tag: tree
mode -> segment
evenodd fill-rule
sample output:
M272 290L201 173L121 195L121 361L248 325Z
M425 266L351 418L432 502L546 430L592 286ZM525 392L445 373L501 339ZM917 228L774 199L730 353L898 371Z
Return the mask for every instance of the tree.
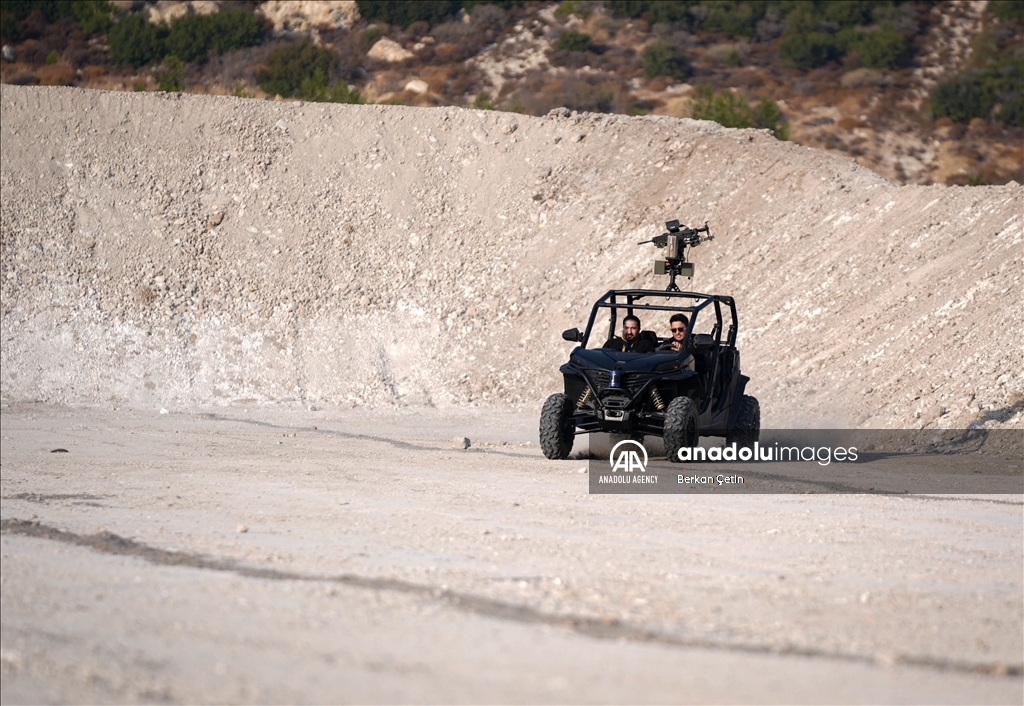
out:
M114 63L119 66L129 65L135 68L159 61L168 53L164 44L167 32L166 26L148 23L141 15L132 14L123 18L112 27L108 33L107 40Z

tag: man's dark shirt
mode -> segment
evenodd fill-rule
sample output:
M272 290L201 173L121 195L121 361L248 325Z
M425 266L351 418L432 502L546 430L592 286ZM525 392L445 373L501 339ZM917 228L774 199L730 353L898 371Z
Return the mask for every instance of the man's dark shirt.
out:
M602 347L606 349L613 349L621 352L648 353L654 352L654 345L648 340L639 336L631 344L620 337L616 336L608 340Z

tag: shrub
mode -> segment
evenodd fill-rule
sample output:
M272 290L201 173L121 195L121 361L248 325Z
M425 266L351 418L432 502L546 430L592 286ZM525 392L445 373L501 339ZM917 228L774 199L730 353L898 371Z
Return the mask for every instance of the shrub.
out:
M210 19L216 15L202 15L190 13L175 19L171 24L165 42L165 46L168 52L184 61L198 63L205 62L208 53L215 39L214 24Z
M476 96L471 106L472 108L480 110L493 110L495 109L494 105L489 96L485 91Z
M577 9L575 0L563 0L554 11L554 15L557 17L566 17L570 15L575 14Z
M730 43L715 44L707 50L707 55L715 60L730 66L737 67L742 65L749 51L749 45L745 43L734 44Z
M253 13L242 10L226 10L205 15L189 13L172 21L166 40L167 51L185 61L200 63L205 61L211 51L220 54L235 50L257 45L262 41L264 30L259 20Z
M107 36L112 58L117 65L130 65L136 68L157 61L170 54L185 62L205 62L211 51L218 54L260 44L264 34L264 29L258 18L249 11L229 9L206 15L190 13L175 19L169 25L148 23L140 14L130 14L112 26Z
M818 32L813 32L806 34L796 34L785 37L780 45L779 54L781 58L789 60L798 68L816 68L824 65L830 61L836 60L842 55L830 34Z
M369 50L377 41L380 37L384 36L384 31L381 27L373 26L363 32L361 36L361 42L364 50Z
M1018 91L999 104L999 110L995 117L1002 122L1017 127L1024 127L1024 91Z
M665 41L655 41L647 45L641 52L644 66L644 72L647 77L652 78L659 76L668 76L675 79L686 79L692 72L690 63L684 51L676 45Z
M308 101L347 103L363 103L358 90L350 89L345 81L330 82L329 77L337 65L337 58L330 50L318 46L307 40L301 40L275 48L267 57L267 66L258 70L255 75L260 88L270 95L280 95L284 97L297 97Z
M71 11L83 32L88 36L106 33L113 24L111 18L113 8L110 3L103 0L87 0L85 1L71 3Z
M957 122L968 122L974 118L992 118L1010 125L1024 128L1024 57L1014 57L1006 61L986 68L965 71L937 85L930 95L929 102L933 117L948 117Z
M441 23L458 13L464 4L456 0L356 0L360 16L368 22L382 22L403 27L407 27L418 21L423 21L433 25Z
M1019 0L990 0L987 7L987 12L1005 22L1020 20L1024 19L1024 3L1019 2Z
M107 39L112 59L117 66L129 65L135 68L161 60L167 53L164 42L167 32L166 26L151 24L139 15L133 14L125 17L115 24L108 33Z
M891 69L905 62L908 46L906 38L892 27L886 27L878 31L866 33L860 41L856 43L855 48L857 54L865 66L876 69Z
M683 22L687 20L690 6L696 4L685 0L610 0L605 3L606 8L612 16L636 18L647 15L652 23L662 23Z
M762 97L759 103L754 109L752 115L752 123L754 127L761 129L769 129L778 140L787 141L789 137L789 125L782 114L776 101L768 97Z
M710 120L731 128L747 128L752 127L771 130L776 138L783 141L788 140L789 134L789 125L775 101L768 97L763 97L752 111L745 99L728 91L716 92L710 85L702 84L696 87L696 97L693 105L691 117L700 120Z
M938 84L931 94L929 101L933 117L948 117L956 122L967 122L976 117L986 118L994 103L994 96L986 88L980 72L965 72Z
M504 27L506 20L506 12L500 8L492 4L482 4L473 6L470 10L470 24L477 32L500 32Z
M715 92L712 86L705 84L701 84L695 89L696 97L693 105L691 118L699 120L710 120L731 128L747 128L751 126L752 114L750 109L745 100L729 91Z
M349 87L345 81L338 81L329 84L325 73L318 69L313 75L303 80L295 94L295 97L310 101L353 104L361 104L365 102L357 90Z
M556 49L565 51L584 52L589 51L592 47L591 37L586 34L573 31L566 31L561 34L556 42Z
M154 74L154 78L157 82L158 90L166 92L180 92L183 87L181 80L182 70L183 66L181 61L173 55L166 57L163 70L159 71Z
M50 65L58 63L60 60L60 53L56 50L51 50L46 56L45 60L45 64Z
M76 21L86 36L104 32L111 26L110 17L114 8L104 0L80 0L72 2L67 0L5 0L2 5L3 41L18 41L19 35L17 24L27 19L32 13L38 12L45 23L56 23L66 19Z
M719 0L700 3L703 7L707 8L707 14L701 23L701 29L713 32L722 32L732 37L741 36L750 37L754 35L759 21L763 18L766 8L766 2L727 2Z
M318 46L307 40L301 40L276 47L266 58L266 67L259 69L256 73L256 79L261 89L270 95L293 96L298 90L303 81L315 75L318 70L326 77L334 66L334 57L329 50Z

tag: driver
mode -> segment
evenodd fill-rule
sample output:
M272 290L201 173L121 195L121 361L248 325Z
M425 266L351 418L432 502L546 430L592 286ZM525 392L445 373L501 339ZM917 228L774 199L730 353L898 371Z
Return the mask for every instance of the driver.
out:
M612 337L601 348L612 349L622 352L645 353L653 352L654 346L650 341L640 336L641 324L639 318L633 315L627 315L623 320L622 337Z
M681 352L689 321L686 316L680 313L672 315L669 323L672 339L661 346L659 350L670 350L676 352Z

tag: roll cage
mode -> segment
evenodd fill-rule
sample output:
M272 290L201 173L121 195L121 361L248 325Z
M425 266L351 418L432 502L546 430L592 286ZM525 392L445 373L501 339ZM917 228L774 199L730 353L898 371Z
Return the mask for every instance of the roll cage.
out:
M705 346L713 344L716 355L722 341L723 323L723 314L727 313L729 318L725 344L730 347L735 347L738 325L735 302L731 296L707 294L687 291L681 292L654 290L631 289L627 290L610 290L597 300L592 309L585 331L577 334L575 339L584 348L595 348L616 335L618 310L625 309L627 315L635 315L635 311L661 311L686 314L690 322L682 347L684 351L695 345ZM693 341L695 324L700 314L710 308L713 312L716 320L709 340ZM608 335L593 346L588 346L598 324L598 315L604 309L610 309ZM651 299L688 300L693 303L685 306L679 305L644 303L644 298ZM658 343L664 343L667 339L659 339ZM703 337L707 334L696 334Z

